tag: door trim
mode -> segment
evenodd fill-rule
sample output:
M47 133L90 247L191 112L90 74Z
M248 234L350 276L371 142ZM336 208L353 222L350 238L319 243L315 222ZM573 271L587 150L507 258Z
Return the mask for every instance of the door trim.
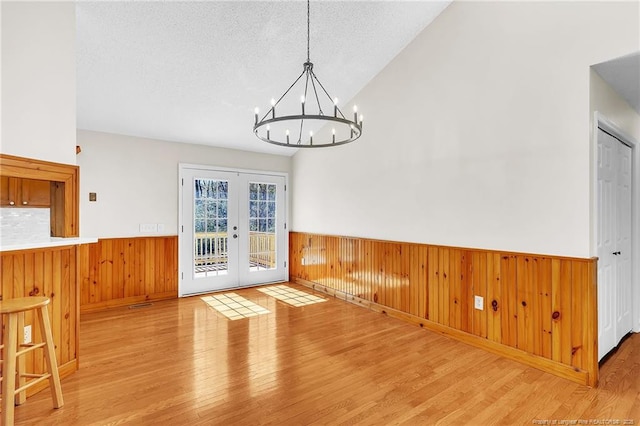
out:
M286 225L285 232L285 243L283 249L284 253L283 256L286 261L285 272L286 279L288 279L290 270L289 259L289 231L291 228L289 221L290 214L289 209L290 204L289 175L287 172L235 168L189 163L178 163L178 223L177 223L178 237L178 297L187 297L199 294L211 293L210 292L183 294L183 276L184 272L181 268L181 260L183 255L182 242L182 237L183 231L182 227L183 221L183 186L182 181L184 177L184 169L198 169L208 171L214 171L238 173L283 177L285 182L285 208L284 212L285 216L284 221ZM255 285L241 285L236 288L251 287Z
M631 202L632 212L631 230L632 264L631 278L633 305L632 309L633 323L632 332L640 332L640 286L638 282L640 275L640 240L638 232L640 231L640 183L638 179L640 168L640 145L637 140L627 133L601 113L597 111L594 112L591 145L591 180L590 184L591 202L591 256L597 256L598 215L597 177L598 147L598 130L602 129L632 149L632 198Z

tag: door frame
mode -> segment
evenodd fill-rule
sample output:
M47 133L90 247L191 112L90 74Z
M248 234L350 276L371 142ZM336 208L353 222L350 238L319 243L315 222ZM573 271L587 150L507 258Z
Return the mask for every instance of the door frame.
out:
M199 169L207 171L213 171L239 173L259 175L276 176L283 177L285 182L285 208L284 212L285 232L284 238L285 242L283 249L284 253L283 255L286 260L285 269L285 279L288 280L289 274L289 230L290 228L288 220L289 216L290 197L288 173L275 171L221 167L213 165L209 165L190 163L178 163L178 178L177 182L178 188L178 221L177 225L178 235L178 297L186 297L198 294L194 294L182 295L182 289L184 272L181 267L181 261L183 254L182 243L183 225L183 189L184 169ZM242 288L256 286L250 284L248 285L241 285L235 288ZM207 291L201 294L211 293Z
M631 207L632 211L631 228L631 259L632 263L631 278L633 305L632 310L633 323L632 332L640 332L640 284L638 280L640 276L640 223L640 183L638 179L640 171L640 143L600 112L594 112L591 145L591 239L591 255L597 258L598 214L599 201L597 193L598 177L597 173L598 155L598 130L601 129L618 139L632 149L632 182Z

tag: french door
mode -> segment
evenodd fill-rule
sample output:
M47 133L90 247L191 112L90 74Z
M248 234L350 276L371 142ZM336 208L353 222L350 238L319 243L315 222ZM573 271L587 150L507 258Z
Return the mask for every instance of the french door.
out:
M287 244L285 176L279 175L208 169L202 166L180 165L181 200L180 205L180 296L202 293L231 288L287 280Z
M633 326L632 311L632 284L631 275L632 265L631 248L632 149L603 130L598 129L598 233L597 237L598 251L598 312L599 360L616 346L625 335L631 331Z

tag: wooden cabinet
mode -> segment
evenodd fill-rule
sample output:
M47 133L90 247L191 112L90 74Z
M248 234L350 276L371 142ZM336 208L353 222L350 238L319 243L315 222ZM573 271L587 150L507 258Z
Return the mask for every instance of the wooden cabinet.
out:
M50 207L51 191L51 181L2 176L0 186L0 206L7 207Z
M38 207L50 207L51 191L51 182L43 180L29 179L22 179L21 190L21 201L23 206Z
M0 180L0 206L10 206L13 201L15 206L15 199L17 192L17 183L18 179L10 178L3 175Z
M14 206L23 206L22 202L27 200L27 206L46 204L50 208L51 228L51 236L58 237L77 237L79 229L79 167L75 165L62 164L8 155L0 153L0 176L2 183L0 190L0 206L10 206L9 189L14 188L12 193L22 195L22 180L31 180L40 181L40 183L27 183L27 190L29 194L25 200L14 201ZM11 182L10 179L19 179ZM46 188L42 182L46 182Z

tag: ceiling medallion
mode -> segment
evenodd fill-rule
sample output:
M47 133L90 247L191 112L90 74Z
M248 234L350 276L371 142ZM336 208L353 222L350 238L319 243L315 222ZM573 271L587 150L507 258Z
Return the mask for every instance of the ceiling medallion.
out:
M331 97L317 77L313 69L314 65L310 60L309 37L310 31L310 2L307 0L307 59L303 66L303 71L279 99L271 99L271 107L260 119L258 107L255 111L255 123L253 129L255 135L260 139L274 145L297 148L313 148L343 145L354 141L362 135L363 115L358 115L357 106L353 107L353 119L346 118L338 106L338 99ZM302 95L299 101L291 99L296 95L287 96L300 81L304 81L298 86L303 86ZM313 131L319 129L328 125L332 133L321 138L317 135L315 139ZM283 115L276 115L281 109L285 109L298 108L300 113ZM332 111L328 115L324 111Z

